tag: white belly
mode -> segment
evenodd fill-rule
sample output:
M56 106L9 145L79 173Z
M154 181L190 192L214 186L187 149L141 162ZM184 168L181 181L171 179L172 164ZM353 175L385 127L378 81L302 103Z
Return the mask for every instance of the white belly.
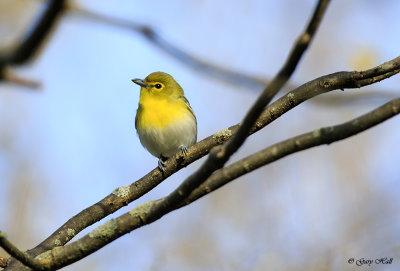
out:
M141 129L138 132L139 138L141 143L150 153L158 158L160 158L161 155L165 157L169 157L178 152L182 146L189 147L196 143L197 137L197 126L196 119L188 113L188 117L183 119L177 123L169 125L164 128L157 128L153 127Z

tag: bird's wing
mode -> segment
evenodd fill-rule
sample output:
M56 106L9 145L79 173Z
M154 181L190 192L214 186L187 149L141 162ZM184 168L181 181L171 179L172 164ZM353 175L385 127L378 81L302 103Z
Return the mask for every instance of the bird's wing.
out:
M188 109L191 113L196 120L196 117L192 108L193 107L191 107L189 102L185 96L179 96L179 100L180 98L186 105Z

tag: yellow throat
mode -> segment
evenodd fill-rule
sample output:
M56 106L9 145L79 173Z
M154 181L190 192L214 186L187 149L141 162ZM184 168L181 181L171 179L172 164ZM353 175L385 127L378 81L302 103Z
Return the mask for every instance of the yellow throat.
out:
M153 95L145 89L141 90L138 112L137 113L137 121L136 126L142 128L154 127L155 128L164 128L170 124L180 121L187 118L190 113L184 101L178 98L172 99L174 98L160 97Z

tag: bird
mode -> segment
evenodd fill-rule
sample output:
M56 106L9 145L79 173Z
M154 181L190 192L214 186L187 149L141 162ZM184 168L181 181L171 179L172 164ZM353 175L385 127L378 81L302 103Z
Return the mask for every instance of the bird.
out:
M135 127L141 143L152 155L158 158L158 167L163 173L165 168L165 161L173 155L181 151L185 157L187 154L187 148L196 143L197 139L197 120L194 112L189 102L185 96L182 88L170 74L162 72L153 72L144 79L132 79L132 82L140 86L140 97L137 111L135 119Z

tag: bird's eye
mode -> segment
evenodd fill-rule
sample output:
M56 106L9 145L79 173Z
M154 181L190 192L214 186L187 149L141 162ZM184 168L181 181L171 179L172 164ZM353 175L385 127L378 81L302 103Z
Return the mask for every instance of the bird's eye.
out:
M156 85L155 83L155 88L160 89L162 88L162 85L158 83Z

